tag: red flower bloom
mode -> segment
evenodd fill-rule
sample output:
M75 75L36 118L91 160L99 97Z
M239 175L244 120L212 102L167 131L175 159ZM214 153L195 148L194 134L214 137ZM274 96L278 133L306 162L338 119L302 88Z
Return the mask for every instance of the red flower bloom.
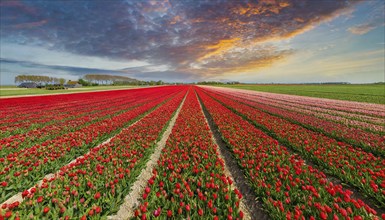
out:
M49 212L50 208L49 207L45 207L43 210L44 215L45 214Z
M156 217L158 217L161 213L161 208L159 207L158 209L154 211L153 215Z
M41 196L37 198L37 202L39 203L43 202L43 196Z
M167 213L167 217L170 217L168 218L172 217L173 214L171 210L168 210Z
M7 211L5 215L6 218L10 218L12 215L12 211Z
M97 192L94 196L95 199L99 199L101 196L100 192Z

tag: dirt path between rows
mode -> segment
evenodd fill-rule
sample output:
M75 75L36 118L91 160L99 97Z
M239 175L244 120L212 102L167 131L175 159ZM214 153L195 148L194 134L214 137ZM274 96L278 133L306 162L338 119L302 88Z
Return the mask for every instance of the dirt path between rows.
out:
M211 136L212 140L212 141L217 147L216 151L218 152L218 157L222 160L224 161L224 174L229 177L234 181L234 184L232 185L232 189L237 188L239 191L239 184L235 183L235 179L232 173L238 175L234 172L234 168L230 168L229 165L225 159L224 152L222 151L220 146L217 140L216 140L214 132L203 109L203 108L202 104L198 98L198 95L196 94L201 110L201 111L205 118L207 125L209 125L211 131L213 135ZM245 199L242 198L240 204L240 209L244 214L244 218L242 219L248 220L252 219L251 218L250 210L245 203ZM231 167L234 164L230 164ZM229 171L231 169L233 172Z
M215 124L212 118L209 113L204 106L200 98L198 98L200 104L203 112L210 128L213 134L213 138L215 143L218 147L219 156L224 160L225 164L225 174L230 176L234 181L235 187L241 192L243 196L240 207L245 214L244 219L253 219L266 220L270 218L266 212L262 208L262 204L258 200L253 190L247 183L248 182L243 172L232 155L226 144L222 139L218 128ZM244 211L245 208L248 211Z
M144 190L147 185L148 180L152 177L152 172L153 168L157 165L157 161L159 160L161 153L166 144L167 140L171 133L177 118L188 94L188 91L185 96L172 119L171 119L169 124L160 141L157 142L156 147L154 151L146 165L146 168L142 170L142 171L135 182L131 188L131 192L125 197L124 202L120 207L116 215L108 216L107 219L112 220L116 220L129 219L133 217L134 212L135 208L139 206L140 202L139 201Z

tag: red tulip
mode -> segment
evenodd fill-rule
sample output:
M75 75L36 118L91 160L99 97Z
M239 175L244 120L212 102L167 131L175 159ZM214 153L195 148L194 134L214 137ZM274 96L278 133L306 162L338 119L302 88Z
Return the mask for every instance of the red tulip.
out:
M171 210L168 210L167 213L167 217L171 218L173 214Z
M45 214L49 212L50 208L49 207L45 207L43 210L44 215Z
M99 199L101 196L100 192L97 192L94 196L95 199Z
M43 196L39 196L37 199L38 204L39 203L43 202Z
M154 211L153 215L156 217L158 217L161 213L161 208L159 207L158 209Z

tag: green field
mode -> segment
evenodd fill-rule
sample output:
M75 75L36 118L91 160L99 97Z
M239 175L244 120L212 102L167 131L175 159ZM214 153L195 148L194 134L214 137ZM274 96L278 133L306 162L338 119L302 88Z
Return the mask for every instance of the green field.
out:
M71 93L84 92L93 91L106 90L123 89L132 88L136 88L139 86L94 86L78 88L73 88L62 90L50 90L33 88L29 89L23 88L19 88L15 86L0 86L0 97L3 96L12 96L33 95L53 94L62 93Z
M260 85L243 84L239 85L220 85L220 86L232 88L260 91L266 92L287 94L305 96L325 98L334 99L364 102L381 104L385 104L385 84L364 84L332 85L287 85L283 84L279 85Z

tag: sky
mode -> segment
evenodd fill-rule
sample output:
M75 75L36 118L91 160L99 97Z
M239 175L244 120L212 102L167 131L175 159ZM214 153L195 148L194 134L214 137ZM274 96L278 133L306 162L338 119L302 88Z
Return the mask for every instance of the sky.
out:
M248 83L292 83L337 82L366 83L385 81L384 18L384 0L262 0L256 1L212 0L203 1L193 0L160 0L156 1L138 0L92 0L43 1L37 0L0 0L0 84L7 85L14 84L14 77L21 74L44 75L76 80L86 74L109 74L125 76L143 80L162 80L166 82L237 81Z

